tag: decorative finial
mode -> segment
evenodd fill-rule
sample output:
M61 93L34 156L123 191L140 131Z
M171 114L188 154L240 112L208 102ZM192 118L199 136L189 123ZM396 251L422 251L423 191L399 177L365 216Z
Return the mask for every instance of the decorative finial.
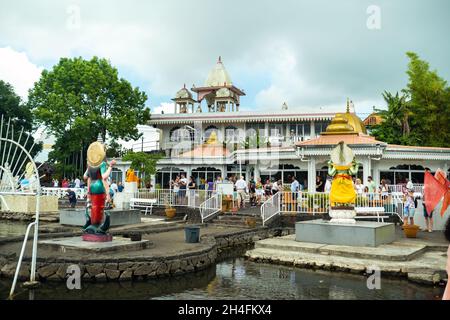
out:
M219 56L218 61L218 63L222 63L221 58L221 56Z
M186 89L186 85L185 82L183 88Z
M349 106L349 98L347 98L347 113L351 112L350 111Z

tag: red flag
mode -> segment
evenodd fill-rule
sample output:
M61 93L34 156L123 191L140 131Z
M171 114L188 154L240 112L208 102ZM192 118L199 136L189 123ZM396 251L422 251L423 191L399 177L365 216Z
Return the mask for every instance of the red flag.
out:
M443 170L439 169L438 168L434 176L439 182L448 188L450 188L450 181L446 178L446 174Z
M435 177L437 181L443 185L447 190L447 191L444 195L443 205L442 206L440 214L443 216L446 210L450 204L450 181L446 178L446 174L443 170L439 169L437 169L437 170L434 177Z
M424 177L424 190L425 204L427 212L430 213L432 212L446 193L448 188L441 183L428 171L426 171ZM443 214L441 210L441 215Z
M443 216L447 208L449 207L450 203L450 191L447 191L446 195L445 193L443 204L441 210L440 215Z

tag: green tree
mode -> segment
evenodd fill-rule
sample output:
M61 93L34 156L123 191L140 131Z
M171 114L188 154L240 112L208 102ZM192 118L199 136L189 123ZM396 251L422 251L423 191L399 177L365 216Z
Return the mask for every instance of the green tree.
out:
M151 154L143 152L137 152L129 151L123 156L122 161L130 161L131 163L130 167L134 170L140 172L141 178L145 184L150 182L151 175L154 175L156 172L156 165L158 161L162 158L162 155L158 153L153 153Z
M13 88L10 84L0 80L0 120L2 116L6 125L10 120L10 125L14 127L14 132L10 128L8 136L9 138L13 137L15 141L18 141L20 137L20 143L25 146L26 150L31 150L31 154L33 157L39 153L42 149L42 143L36 143L34 147L31 149L35 141L32 135L33 127L33 120L32 113L25 103L23 104L19 96L15 93ZM8 161L11 164L18 162L19 164L23 162L22 155L18 151L15 155L13 153ZM4 126L3 130L0 134L4 138L7 131L7 126ZM21 138L20 133L23 127L23 132ZM11 157L14 155L14 159Z
M409 105L412 112L411 121L411 125L414 129L414 133L411 137L412 142L418 145L450 147L450 89L445 80L439 77L436 70L431 71L427 62L419 59L418 55L412 52L408 52L407 55L410 60L407 73L410 78L405 91L410 97Z
M408 83L406 88L402 90L402 95L397 94L393 95L385 91L383 97L387 104L387 110L376 109L382 117L384 122L374 128L372 134L378 139L386 142L406 145L450 147L450 88L445 80L438 76L437 71L431 71L427 62L420 59L417 54L410 52L406 52L409 60L407 73L408 77Z
M405 143L410 133L409 119L410 113L407 101L406 102L407 95L399 95L398 92L394 95L386 91L382 95L387 105L387 109L374 109L383 119L383 122L378 126L373 129L372 134L378 139L385 142L395 144L400 144Z
M150 116L149 110L144 105L147 99L146 94L137 88L133 88L129 82L119 77L117 69L111 65L109 61L95 57L90 60L80 58L61 58L58 64L50 70L44 70L40 79L30 91L28 103L39 123L45 125L56 138L53 152L48 157L57 163L56 167L59 172L64 171L68 174L80 174L85 169L85 156L89 144L97 139L100 134L105 142L108 137L114 140L120 138L127 141L141 137L136 126L147 122Z

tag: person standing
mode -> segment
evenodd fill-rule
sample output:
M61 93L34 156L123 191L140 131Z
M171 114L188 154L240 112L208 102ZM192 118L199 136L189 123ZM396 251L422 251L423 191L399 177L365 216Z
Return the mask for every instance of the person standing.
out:
M240 176L240 179L235 183L236 191L237 189L238 200L238 204L239 208L244 208L245 206L245 200L246 194L247 184L245 181L243 176Z
M425 193L423 193L422 203L423 207L423 212L426 224L427 229L429 233L431 233L433 229L433 211L429 212L427 211L426 206L426 202Z
M267 179L265 184L264 187L265 196L266 200L269 199L272 194L272 184L270 183L270 179Z
M256 205L256 184L253 177L252 176L249 182L248 188L250 196L250 203L251 207L255 207Z
M194 179L191 175L188 183L188 187L187 185L189 191L188 196L188 200L190 205L196 204L195 203L195 194L196 184Z
M257 180L255 187L256 191L257 204L259 205L261 204L261 200L263 196L264 192L263 190L263 186L260 176Z
M280 187L278 181L274 181L271 187L271 194L274 195L280 191Z
M407 178L406 181L407 182L406 185L406 189L409 191L413 191L414 186L412 182L412 181Z
M372 176L369 176L368 179L368 192L371 193L375 193L377 189L377 187L375 181L374 182Z
M74 182L75 182L75 188L80 188L81 186L81 181L77 176Z
M297 206L298 193L300 190L300 184L296 178L297 177L293 176L292 179L291 187L290 188L292 195L292 200L293 208L292 206L289 210L295 211L297 210L296 206Z
M316 192L323 192L324 188L324 184L321 177L319 176L317 176L316 179Z
M120 180L117 187L118 191L119 192L123 192L124 187L121 181Z
M408 217L410 220L411 225L414 225L415 204L413 193L412 191L408 191L407 195L406 193L404 208L404 216L403 220L405 225L408 224Z
M186 198L186 191L188 183L188 179L186 178L184 174L181 174L180 183L180 195L181 201L184 205Z
M362 195L364 191L364 186L361 182L361 179L357 178L355 182L355 191L356 191L358 195Z
M115 180L112 180L112 182L110 186L111 189L113 190L114 194L118 192L118 185L117 185Z

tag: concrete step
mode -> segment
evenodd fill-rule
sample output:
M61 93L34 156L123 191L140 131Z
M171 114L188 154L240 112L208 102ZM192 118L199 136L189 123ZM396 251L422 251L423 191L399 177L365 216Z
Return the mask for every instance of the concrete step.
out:
M280 237L262 240L255 243L255 249L270 250L277 252L282 252L286 254L316 254L326 256L336 256L363 259L370 259L396 261L406 261L411 260L423 254L426 250L426 246L422 244L417 244L397 241L390 244L386 244L375 247L364 247L350 246L330 245L295 241L295 235Z

